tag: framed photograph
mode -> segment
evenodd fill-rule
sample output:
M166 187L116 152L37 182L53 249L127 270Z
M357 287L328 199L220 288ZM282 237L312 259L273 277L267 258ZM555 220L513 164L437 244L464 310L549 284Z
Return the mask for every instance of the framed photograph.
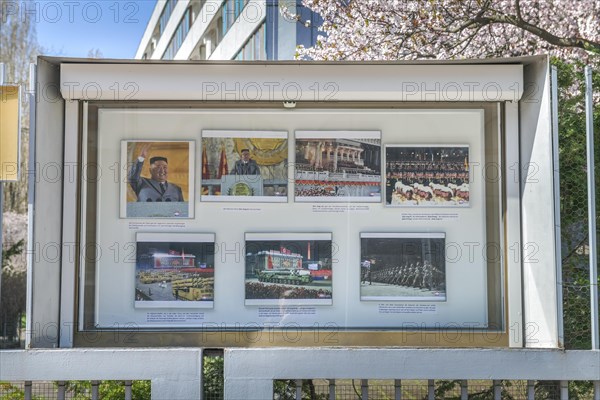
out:
M245 233L245 305L332 305L332 233Z
M120 218L194 218L194 155L195 143L191 141L160 141L138 140L122 140L121 145L121 170L122 174L120 196Z
M391 301L395 300L410 301L446 301L445 235L444 233L360 233L361 250L360 269L360 296L361 300Z
M215 235L202 233L137 233L136 238L135 297L135 308L212 308L214 299L214 273Z
M284 131L226 131L204 130L202 134L202 172L201 201L238 202L287 202L288 190L288 133Z
M295 201L300 202L381 202L381 131L295 131Z
M385 149L386 155L386 205L407 207L428 206L469 207L470 182L469 165L469 145L387 145Z

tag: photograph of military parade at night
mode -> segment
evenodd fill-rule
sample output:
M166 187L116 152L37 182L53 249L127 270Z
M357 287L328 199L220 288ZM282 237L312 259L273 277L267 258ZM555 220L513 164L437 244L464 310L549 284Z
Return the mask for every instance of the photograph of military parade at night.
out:
M381 133L377 131L296 131L295 177L295 201L302 202L347 202L351 201L370 202L381 202Z
M332 305L332 237L331 233L298 234L286 233L273 234L265 233L246 233L245 305Z
M214 291L214 234L171 234L137 233L137 246L135 287L135 306L142 308L172 307L183 308L193 307L208 308L213 307Z
M446 146L431 146L387 145L386 150L386 206L435 206L468 207L470 190L469 185L469 147L456 145Z
M445 242L445 233L361 233L360 289L361 300L395 300L446 301Z

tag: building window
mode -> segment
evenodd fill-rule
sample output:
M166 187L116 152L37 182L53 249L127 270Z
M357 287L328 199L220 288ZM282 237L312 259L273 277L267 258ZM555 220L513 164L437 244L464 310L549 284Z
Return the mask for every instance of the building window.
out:
M223 18L222 27L222 35L223 37L232 26L241 14L244 8L248 2L247 0L225 0L222 7L222 14Z
M265 28L266 24L263 22L260 26L250 38L244 44L236 55L233 59L238 60L267 60L266 47L266 41Z
M176 4L177 3L173 0L167 0L167 1L159 19L159 35L163 35L162 34L166 26L174 8Z
M184 14L162 58L166 60L173 60L177 52L180 48L189 32L191 25L191 8L188 8Z

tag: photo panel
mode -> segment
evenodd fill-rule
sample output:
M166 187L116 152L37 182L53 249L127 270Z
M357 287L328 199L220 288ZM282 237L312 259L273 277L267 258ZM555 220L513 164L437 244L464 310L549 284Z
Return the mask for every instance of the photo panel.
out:
M381 131L295 131L295 202L381 202Z
M469 151L469 146L465 145L385 145L386 157L386 206L415 207L432 207L436 206L451 207L468 207L470 190Z
M224 202L287 202L288 190L288 133L284 131L228 131L206 130L202 132L201 172L202 170L201 201Z
M212 308L214 299L214 273L215 235L203 233L137 233L136 238L135 300L135 308Z
M332 305L332 233L245 233L245 305Z
M194 165L195 143L190 141L122 140L121 145L121 163L120 218L194 218Z
M444 233L361 233L360 238L361 251L360 268L360 300L395 301L446 301L445 235Z

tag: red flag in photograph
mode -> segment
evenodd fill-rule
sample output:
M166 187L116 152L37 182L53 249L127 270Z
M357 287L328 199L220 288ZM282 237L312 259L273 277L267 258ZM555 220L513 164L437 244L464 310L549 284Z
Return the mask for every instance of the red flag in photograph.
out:
M224 146L222 146L221 151L220 159L219 168L217 176L217 179L220 179L222 175L227 175L228 173L228 167L226 155Z
M207 157L206 150L207 149L203 148L202 155L202 179L210 179L210 172Z

